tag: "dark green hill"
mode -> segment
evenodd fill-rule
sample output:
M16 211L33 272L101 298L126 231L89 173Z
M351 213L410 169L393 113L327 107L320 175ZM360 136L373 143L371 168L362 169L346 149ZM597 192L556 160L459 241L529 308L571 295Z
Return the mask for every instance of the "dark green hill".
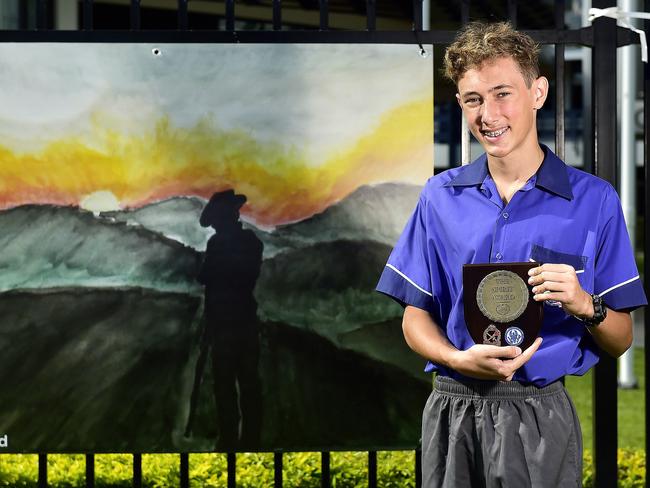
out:
M392 247L377 242L365 240L359 241L339 240L334 241L317 243L311 246L285 252L265 261L264 269L258 282L258 288L263 288L267 293L283 295L289 293L315 291L342 291L350 288L362 290L374 290Z
M0 371L4 372L0 398L0 431L8 436L10 452L166 452L212 450L218 442L210 368L206 368L192 437L183 437L198 347L199 299L187 295L140 289L86 289L16 290L0 294ZM258 367L262 385L262 436L260 444L248 448L261 450L341 448L360 449L371 446L414 447L419 437L420 411L431 384L417 379L394 367L339 347L315 334L277 323L262 323L260 331L260 357Z
M0 393L0 431L8 435L10 451L52 452L89 450L123 452L171 449L172 432L181 410L184 374L191 355L200 300L187 294L165 293L141 289L112 290L108 289L69 288L32 291L13 291L0 294L0 371L4 371Z
M388 319L401 316L401 307L374 291L377 282L390 252L390 246L371 241L335 241L316 244L310 247L286 252L264 262L256 291L262 317L315 331L338 344L337 336L366 324L382 322Z
M173 240L141 227L136 227L95 217L92 213L73 207L67 207L27 205L0 212L0 247L2 251L0 255L0 290L19 288L30 288L68 286L138 286L168 291L201 293L195 279L201 259L200 253Z

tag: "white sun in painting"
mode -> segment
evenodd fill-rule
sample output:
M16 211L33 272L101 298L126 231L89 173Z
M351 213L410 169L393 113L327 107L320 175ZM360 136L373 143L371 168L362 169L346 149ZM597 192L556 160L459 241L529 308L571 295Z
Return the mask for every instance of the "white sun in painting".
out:
M102 212L121 210L120 203L116 197L112 192L103 190L104 191L97 191L87 195L83 198L81 200L79 204L80 208L93 212L96 215Z

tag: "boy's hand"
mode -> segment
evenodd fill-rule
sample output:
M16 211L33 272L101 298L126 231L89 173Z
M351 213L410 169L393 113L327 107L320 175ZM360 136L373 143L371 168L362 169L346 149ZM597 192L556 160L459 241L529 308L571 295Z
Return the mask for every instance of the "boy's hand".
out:
M591 297L580 285L575 269L571 265L546 263L530 270L528 284L533 285L534 301L554 301L559 302L566 313L582 318L593 317L593 306Z
M543 341L539 336L523 353L520 348L515 346L498 346L478 344L464 351L455 351L450 360L451 367L458 372L466 376L481 379L510 381L517 370L527 362L537 350Z

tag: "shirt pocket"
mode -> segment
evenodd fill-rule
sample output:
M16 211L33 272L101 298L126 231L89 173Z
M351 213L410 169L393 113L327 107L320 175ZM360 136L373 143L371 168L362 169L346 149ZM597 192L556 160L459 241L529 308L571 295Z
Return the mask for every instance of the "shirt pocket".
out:
M558 264L564 264L572 266L575 270L582 288L592 294L593 282L590 287L589 284L592 280L590 271L588 265L588 257L586 256L555 251L539 245L533 244L531 250L530 260L538 262L541 264L547 263Z
M584 272L587 262L587 257L585 256L570 254L556 251L534 244L531 250L531 260L536 261L542 264L546 263L563 264L571 265L575 269L577 273Z

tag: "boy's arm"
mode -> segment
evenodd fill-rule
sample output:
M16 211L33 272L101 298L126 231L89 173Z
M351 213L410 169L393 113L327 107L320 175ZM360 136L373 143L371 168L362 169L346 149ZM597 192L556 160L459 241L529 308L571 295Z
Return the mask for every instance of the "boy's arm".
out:
M527 362L542 342L542 338L537 338L533 344L522 353L521 348L514 346L475 345L465 351L460 351L452 345L427 311L411 306L406 306L403 317L403 331L406 342L415 352L437 364L450 368L465 376L481 379L506 380L511 380L517 369Z
M616 358L622 355L632 344L633 337L632 330L633 330L631 316L629 312L621 312L608 309L606 319L597 326L593 327L586 326L592 335L597 345L611 356Z
M581 286L574 268L568 265L548 263L530 270L529 284L534 285L533 291L535 300L540 301L553 300L561 303L564 310L580 319L592 318L594 314L592 298ZM599 347L613 357L618 357L626 351L632 344L632 323L630 313L612 310L608 308L606 319L595 327L587 327Z

